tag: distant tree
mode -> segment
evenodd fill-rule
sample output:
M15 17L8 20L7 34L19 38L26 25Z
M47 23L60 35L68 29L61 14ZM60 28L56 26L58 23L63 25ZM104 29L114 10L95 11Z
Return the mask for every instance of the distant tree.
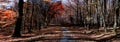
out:
M46 25L48 25L52 19L56 17L61 15L63 13L64 9L61 1L59 1L55 3L53 2L54 3L46 2L45 2L43 7L41 8L43 9L42 13L44 17Z
M22 22L23 10L23 0L19 0L18 6L19 10L18 8L19 15L17 19L16 24L12 37L21 37L21 32L22 26Z

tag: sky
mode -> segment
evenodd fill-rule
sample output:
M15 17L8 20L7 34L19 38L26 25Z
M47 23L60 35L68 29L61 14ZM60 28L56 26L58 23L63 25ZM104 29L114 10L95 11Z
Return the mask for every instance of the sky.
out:
M2 8L5 7L7 9L11 8L11 7L14 7L15 4L14 2L18 2L19 0L6 0L9 1L9 3L8 2L0 2L0 8ZM56 2L61 0L52 0L53 2ZM66 0L61 1L64 3L66 2ZM25 3L27 0L24 0ZM0 1L2 1L2 0L0 0ZM4 1L4 0L3 1Z
M15 6L14 0L6 0L10 2L0 2L0 9L8 9Z
M68 1L66 0L62 0L63 3L66 3ZM59 1L61 0L52 0L54 2ZM25 3L27 0L24 0Z
M13 2L18 2L20 0L8 0L4 2L0 2L0 9L7 9L11 8L15 6L15 3ZM0 1L4 1L5 0L0 0ZM27 0L24 0L25 3ZM10 2L7 2L8 1Z
M18 0L6 0L9 1L9 3L8 2L4 2L2 3L0 2L0 8L2 8L2 6L5 6L6 8L10 8L13 7L16 4L14 3L15 1L18 2ZM67 2L68 0L62 0L62 3L67 4ZM61 0L52 0L52 2L56 2ZM24 0L25 3L27 0ZM109 1L112 1L112 0ZM0 0L1 1L1 0ZM82 0L81 1L82 1Z

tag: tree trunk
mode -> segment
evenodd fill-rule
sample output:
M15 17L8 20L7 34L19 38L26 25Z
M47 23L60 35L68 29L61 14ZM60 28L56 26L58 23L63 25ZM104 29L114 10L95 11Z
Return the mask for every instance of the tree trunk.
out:
M23 10L23 0L19 0L18 8L20 9L18 9L19 13L19 17L17 19L16 24L13 35L11 36L14 37L21 37L21 32L22 26L22 22Z
M120 2L119 0L115 2L118 2L116 3L118 6L116 6L117 8L114 7L116 12L116 14L114 16L114 22L113 31L116 35L117 34L116 29L118 24L117 20L119 15L119 2Z
M105 15L107 14L107 10L106 7L107 9L106 3L107 5L107 0L104 0L104 13L103 18L104 16L103 21L103 26L106 33L107 33L106 23L105 20Z
M117 27L119 23L119 16L120 14L119 13L120 9L119 11L120 7L120 0L118 0L117 3L118 7L117 5L116 13L116 17L117 21L116 19L117 23Z

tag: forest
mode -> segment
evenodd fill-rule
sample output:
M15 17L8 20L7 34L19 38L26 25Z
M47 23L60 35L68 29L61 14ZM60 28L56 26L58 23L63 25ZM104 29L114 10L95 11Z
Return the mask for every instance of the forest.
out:
M119 42L120 40L120 0L0 0L0 42Z

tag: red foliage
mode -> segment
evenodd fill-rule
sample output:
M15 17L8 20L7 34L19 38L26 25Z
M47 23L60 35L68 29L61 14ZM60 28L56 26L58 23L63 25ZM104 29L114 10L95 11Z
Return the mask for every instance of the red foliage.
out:
M64 9L63 5L61 1L58 2L54 3L53 3L49 6L51 6L49 13L52 15L56 16L60 16L62 13L63 15Z
M10 19L10 20L16 17L16 13L14 11L10 10L0 10L1 15L0 13L0 19L7 18L5 19Z

